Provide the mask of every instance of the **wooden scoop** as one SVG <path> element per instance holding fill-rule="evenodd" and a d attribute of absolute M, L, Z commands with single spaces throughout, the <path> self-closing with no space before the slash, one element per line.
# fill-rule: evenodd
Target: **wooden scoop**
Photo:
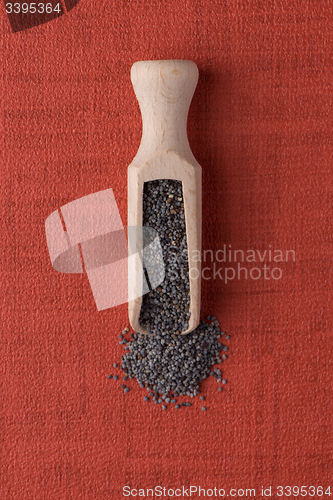
<path fill-rule="evenodd" d="M 142 61 L 134 63 L 131 70 L 131 80 L 139 103 L 142 116 L 143 128 L 141 143 L 137 154 L 128 168 L 128 226 L 142 227 L 143 215 L 143 186 L 145 182 L 161 179 L 172 179 L 182 181 L 185 215 L 190 287 L 190 315 L 188 329 L 183 334 L 191 332 L 198 326 L 200 318 L 201 250 L 201 168 L 195 159 L 189 145 L 186 128 L 188 111 L 198 80 L 198 68 L 194 62 L 186 60 L 163 60 L 161 61 Z M 142 289 L 143 275 L 141 261 L 129 258 L 128 275 L 129 307 L 129 318 L 132 328 L 139 333 L 148 334 L 147 330 L 139 323 L 139 315 L 143 298 L 136 292 Z M 135 244 L 135 252 L 142 252 L 142 231 L 137 237 Z"/>

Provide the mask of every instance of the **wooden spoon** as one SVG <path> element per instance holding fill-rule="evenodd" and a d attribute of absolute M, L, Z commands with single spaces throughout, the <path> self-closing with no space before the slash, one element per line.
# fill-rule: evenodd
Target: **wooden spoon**
<path fill-rule="evenodd" d="M 135 62 L 131 70 L 131 80 L 139 103 L 142 116 L 143 128 L 141 143 L 137 154 L 128 168 L 128 226 L 141 227 L 143 218 L 143 186 L 145 182 L 161 179 L 172 179 L 182 181 L 185 214 L 190 286 L 190 316 L 187 330 L 181 333 L 185 334 L 191 332 L 198 326 L 200 319 L 201 251 L 201 168 L 195 159 L 189 145 L 186 128 L 188 111 L 198 80 L 198 68 L 194 62 L 186 60 L 158 60 Z M 129 257 L 128 274 L 129 308 L 129 318 L 132 328 L 139 333 L 147 334 L 149 332 L 138 322 L 142 301 L 139 291 L 142 290 L 143 274 L 140 260 Z M 142 253 L 142 233 L 138 232 L 135 244 L 135 252 Z"/>

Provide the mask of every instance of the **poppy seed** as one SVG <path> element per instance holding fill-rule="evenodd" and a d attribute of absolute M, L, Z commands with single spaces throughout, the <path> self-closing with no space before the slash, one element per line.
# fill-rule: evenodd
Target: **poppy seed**
<path fill-rule="evenodd" d="M 127 341 L 121 367 L 130 378 L 136 378 L 142 388 L 147 387 L 155 403 L 177 402 L 172 397 L 184 396 L 195 397 L 200 393 L 200 382 L 211 375 L 221 380 L 221 371 L 211 370 L 214 365 L 221 362 L 220 352 L 229 349 L 217 340 L 226 333 L 221 331 L 215 316 L 208 316 L 206 321 L 201 321 L 195 330 L 185 335 L 179 335 L 187 329 L 189 321 L 190 292 L 189 271 L 184 202 L 182 182 L 170 179 L 161 179 L 144 183 L 142 205 L 142 224 L 155 230 L 158 234 L 164 266 L 164 274 L 153 276 L 157 286 L 143 295 L 139 319 L 140 324 L 145 327 L 150 335 L 145 335 L 138 333 L 131 334 L 131 340 Z M 153 251 L 148 263 L 153 266 L 161 255 Z M 149 248 L 153 242 L 144 242 L 144 249 Z M 181 403 L 182 406 L 191 406 L 191 403 Z M 148 269 L 146 275 L 150 277 Z M 180 407 L 179 403 L 175 408 Z"/>

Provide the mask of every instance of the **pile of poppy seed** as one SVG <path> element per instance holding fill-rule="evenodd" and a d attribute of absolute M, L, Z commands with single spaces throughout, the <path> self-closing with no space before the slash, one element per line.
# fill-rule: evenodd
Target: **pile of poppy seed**
<path fill-rule="evenodd" d="M 184 206 L 182 188 L 182 182 L 175 180 L 155 180 L 144 184 L 143 195 L 143 226 L 149 227 L 157 232 L 162 250 L 164 263 L 165 275 L 163 282 L 157 287 L 143 296 L 139 320 L 141 325 L 145 327 L 149 333 L 156 334 L 162 331 L 168 331 L 177 334 L 186 330 L 188 326 L 190 299 L 190 292 L 188 260 Z"/>
<path fill-rule="evenodd" d="M 147 389 L 149 395 L 144 397 L 144 401 L 152 401 L 156 404 L 162 404 L 162 409 L 166 409 L 168 403 L 172 403 L 177 410 L 181 406 L 192 406 L 189 401 L 178 404 L 177 398 L 183 396 L 193 397 L 200 394 L 200 383 L 210 375 L 216 378 L 218 382 L 227 383 L 222 377 L 221 370 L 212 367 L 226 358 L 226 353 L 221 355 L 221 351 L 228 351 L 228 346 L 222 344 L 219 340 L 225 333 L 220 331 L 219 323 L 214 316 L 207 316 L 206 321 L 202 320 L 195 330 L 185 335 L 179 335 L 188 328 L 190 297 L 189 275 L 184 206 L 181 181 L 163 179 L 145 183 L 143 193 L 143 225 L 154 229 L 158 234 L 162 250 L 165 272 L 164 280 L 160 285 L 143 296 L 139 321 L 148 331 L 148 336 L 136 332 L 125 338 L 129 330 L 127 327 L 119 336 L 121 345 L 125 345 L 126 354 L 121 357 L 122 362 L 120 368 L 125 372 L 123 380 L 135 378 L 141 387 Z M 128 392 L 127 384 L 122 384 L 121 388 Z M 108 378 L 118 379 L 117 374 Z M 200 398 L 203 402 L 205 398 L 202 394 Z M 217 390 L 222 391 L 222 385 Z M 201 410 L 207 410 L 204 405 Z"/>

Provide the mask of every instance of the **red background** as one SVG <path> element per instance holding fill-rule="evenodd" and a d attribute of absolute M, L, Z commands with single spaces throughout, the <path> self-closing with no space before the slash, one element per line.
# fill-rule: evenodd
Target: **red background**
<path fill-rule="evenodd" d="M 332 166 L 333 23 L 331 2 L 235 0 L 170 1 L 83 0 L 69 13 L 43 26 L 12 34 L 3 4 L 1 8 L 1 215 L 1 445 L 0 500 L 120 500 L 123 487 L 184 486 L 255 488 L 282 485 L 328 486 L 332 477 L 332 215 L 333 197 Z M 229 383 L 221 395 L 212 380 L 204 382 L 208 411 L 202 412 L 197 401 L 191 409 L 161 411 L 160 407 L 142 402 L 145 392 L 132 380 L 127 396 L 107 376 L 123 351 L 117 336 L 127 324 L 127 305 L 101 312 L 96 310 L 86 276 L 61 274 L 51 269 L 43 226 L 48 215 L 62 205 L 83 196 L 112 186 L 126 225 L 126 169 L 137 151 L 141 134 L 141 118 L 129 77 L 130 67 L 138 59 L 191 59 L 199 66 L 200 77 L 189 115 L 188 133 L 192 151 L 203 168 L 203 249 L 218 249 L 225 243 L 235 249 L 295 249 L 297 261 L 281 264 L 283 275 L 280 280 L 234 280 L 227 285 L 219 280 L 203 282 L 202 307 L 205 314 L 214 314 L 231 337 L 229 355 L 222 368 Z"/>

